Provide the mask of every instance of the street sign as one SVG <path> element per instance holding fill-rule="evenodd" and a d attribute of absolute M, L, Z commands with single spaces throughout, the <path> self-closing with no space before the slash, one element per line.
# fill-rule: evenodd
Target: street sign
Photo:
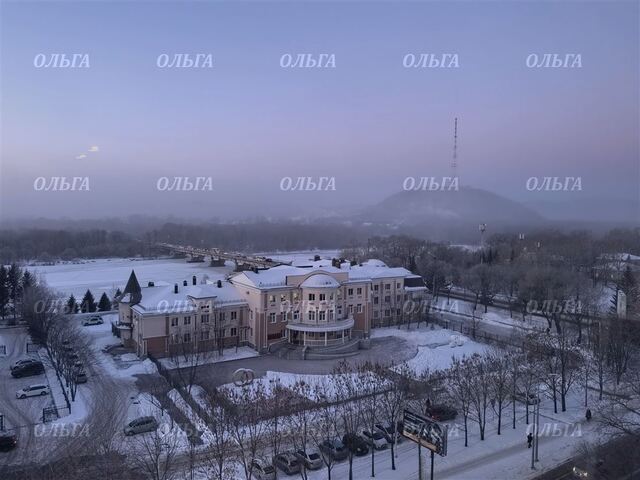
<path fill-rule="evenodd" d="M 448 427 L 440 424 L 431 418 L 416 413 L 409 410 L 404 410 L 402 435 L 439 455 L 443 456 L 447 456 L 447 445 Z"/>

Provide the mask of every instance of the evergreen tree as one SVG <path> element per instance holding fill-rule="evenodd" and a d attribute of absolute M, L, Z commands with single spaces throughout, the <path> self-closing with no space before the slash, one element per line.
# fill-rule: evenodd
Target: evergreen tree
<path fill-rule="evenodd" d="M 20 298 L 21 288 L 21 278 L 22 274 L 21 269 L 14 262 L 10 267 L 7 274 L 7 283 L 9 291 L 9 298 L 13 305 L 12 308 L 14 319 L 15 319 L 17 311 L 17 305 Z"/>
<path fill-rule="evenodd" d="M 22 289 L 23 291 L 32 286 L 35 282 L 33 274 L 32 275 L 30 271 L 26 270 L 25 270 L 22 276 Z"/>
<path fill-rule="evenodd" d="M 90 290 L 87 290 L 83 298 L 81 305 L 81 309 L 82 313 L 91 313 L 96 312 L 97 306 L 94 298 Z"/>
<path fill-rule="evenodd" d="M 0 314 L 4 320 L 5 314 L 5 309 L 9 301 L 8 275 L 7 269 L 2 265 L 0 265 Z"/>
<path fill-rule="evenodd" d="M 111 302 L 106 294 L 106 293 L 103 292 L 102 296 L 100 298 L 98 306 L 98 311 L 104 312 L 106 311 L 110 311 L 112 307 Z"/>
<path fill-rule="evenodd" d="M 77 302 L 73 294 L 71 294 L 66 304 L 66 309 L 67 313 L 72 314 L 78 313 L 79 309 Z"/>

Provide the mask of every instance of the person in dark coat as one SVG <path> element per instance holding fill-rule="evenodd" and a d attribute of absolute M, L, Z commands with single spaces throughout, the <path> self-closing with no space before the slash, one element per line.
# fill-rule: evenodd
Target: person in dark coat
<path fill-rule="evenodd" d="M 592 413 L 590 409 L 587 409 L 586 412 L 586 420 L 589 421 L 590 421 L 592 417 Z"/>
<path fill-rule="evenodd" d="M 527 434 L 527 440 L 528 448 L 531 448 L 532 446 L 533 436 L 531 432 Z"/>

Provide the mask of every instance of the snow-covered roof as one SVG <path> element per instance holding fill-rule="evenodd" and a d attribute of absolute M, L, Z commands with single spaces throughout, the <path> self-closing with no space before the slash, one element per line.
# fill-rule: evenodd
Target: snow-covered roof
<path fill-rule="evenodd" d="M 174 293 L 174 286 L 162 286 L 142 287 L 141 292 L 141 299 L 132 309 L 140 314 L 158 314 L 174 312 L 190 312 L 195 311 L 195 305 L 198 300 L 211 299 L 214 306 L 241 305 L 247 305 L 235 286 L 228 282 L 222 282 L 221 287 L 214 283 L 197 285 L 178 286 L 178 293 Z"/>
<path fill-rule="evenodd" d="M 326 274 L 322 273 L 318 273 L 310 276 L 300 285 L 303 288 L 336 288 L 340 286 L 340 283 L 334 278 Z"/>

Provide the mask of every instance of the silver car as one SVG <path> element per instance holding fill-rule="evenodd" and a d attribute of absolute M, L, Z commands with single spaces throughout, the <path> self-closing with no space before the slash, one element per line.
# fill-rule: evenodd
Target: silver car
<path fill-rule="evenodd" d="M 318 451 L 306 451 L 299 449 L 294 454 L 299 461 L 301 465 L 304 465 L 307 470 L 316 470 L 322 468 L 323 464 L 323 461 Z"/>
<path fill-rule="evenodd" d="M 274 467 L 266 462 L 261 460 L 255 459 L 252 462 L 252 467 L 251 476 L 256 480 L 276 480 L 276 471 Z"/>
<path fill-rule="evenodd" d="M 145 416 L 136 419 L 132 421 L 125 426 L 124 431 L 125 435 L 129 436 L 137 434 L 154 431 L 159 427 L 157 420 L 152 416 Z"/>
<path fill-rule="evenodd" d="M 32 396 L 43 396 L 49 394 L 50 392 L 48 385 L 40 384 L 28 386 L 16 392 L 16 398 L 23 399 Z"/>

